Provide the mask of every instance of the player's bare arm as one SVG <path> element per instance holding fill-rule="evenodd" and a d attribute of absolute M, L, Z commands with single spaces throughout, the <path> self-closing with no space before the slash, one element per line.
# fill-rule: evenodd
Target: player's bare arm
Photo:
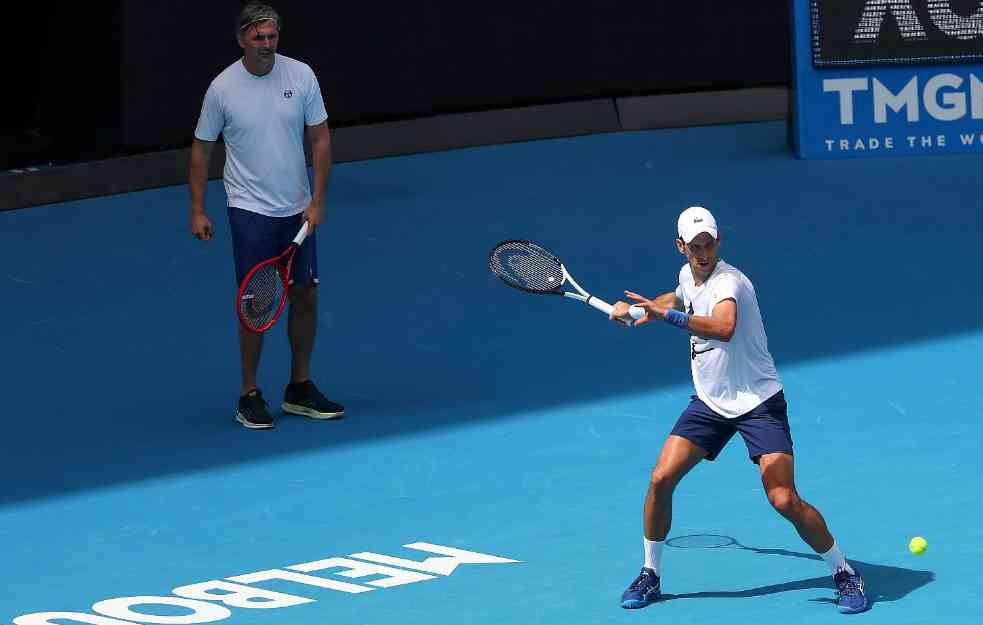
<path fill-rule="evenodd" d="M 728 298 L 716 304 L 710 316 L 689 315 L 686 319 L 688 331 L 703 338 L 719 340 L 725 342 L 730 340 L 736 328 L 737 314 L 737 306 L 735 300 Z M 668 310 L 683 311 L 683 304 L 673 291 L 651 299 L 630 291 L 625 291 L 625 295 L 646 311 L 646 316 L 636 322 L 635 326 L 654 320 L 666 320 Z M 618 301 L 612 312 L 612 318 L 625 314 L 630 304 Z"/>
<path fill-rule="evenodd" d="M 314 174 L 311 204 L 305 212 L 305 217 L 310 224 L 315 227 L 323 221 L 326 187 L 332 163 L 331 140 L 328 121 L 312 126 L 307 126 L 306 131 L 311 147 Z"/>
<path fill-rule="evenodd" d="M 194 236 L 202 240 L 210 240 L 213 235 L 212 225 L 206 213 L 204 198 L 208 175 L 208 166 L 211 154 L 215 143 L 194 138 L 190 154 L 189 179 L 191 210 L 191 231 Z"/>
<path fill-rule="evenodd" d="M 737 305 L 734 299 L 729 298 L 717 303 L 714 307 L 711 316 L 690 315 L 688 321 L 688 328 L 691 333 L 706 339 L 712 339 L 726 342 L 731 339 L 736 328 L 737 318 Z"/>

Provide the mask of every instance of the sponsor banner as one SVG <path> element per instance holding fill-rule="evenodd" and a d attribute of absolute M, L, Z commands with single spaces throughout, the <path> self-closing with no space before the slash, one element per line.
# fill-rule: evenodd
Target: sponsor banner
<path fill-rule="evenodd" d="M 961 0 L 792 0 L 793 66 L 792 143 L 799 158 L 837 158 L 983 151 L 983 4 L 977 0 L 968 3 Z"/>

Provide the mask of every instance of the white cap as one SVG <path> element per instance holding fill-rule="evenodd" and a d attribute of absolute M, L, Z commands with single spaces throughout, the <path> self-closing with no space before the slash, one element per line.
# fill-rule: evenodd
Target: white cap
<path fill-rule="evenodd" d="M 705 232 L 711 235 L 714 239 L 718 239 L 718 231 L 715 219 L 708 209 L 700 206 L 691 206 L 684 210 L 680 215 L 678 219 L 678 233 L 680 238 L 688 245 L 698 234 Z"/>

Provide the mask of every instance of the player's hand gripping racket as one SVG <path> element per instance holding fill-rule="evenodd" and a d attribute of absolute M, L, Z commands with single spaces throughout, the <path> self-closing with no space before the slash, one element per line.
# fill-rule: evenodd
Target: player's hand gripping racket
<path fill-rule="evenodd" d="M 285 307 L 290 276 L 294 255 L 309 233 L 309 225 L 306 220 L 286 250 L 277 256 L 258 263 L 247 274 L 239 288 L 236 300 L 237 314 L 242 324 L 251 331 L 259 333 L 264 332 L 274 325 L 282 313 Z"/>
<path fill-rule="evenodd" d="M 537 244 L 522 240 L 506 240 L 496 245 L 491 251 L 488 262 L 490 270 L 507 285 L 526 292 L 537 294 L 560 295 L 584 302 L 609 316 L 613 308 L 610 304 L 589 294 L 572 278 L 559 258 L 548 250 Z M 618 321 L 628 326 L 645 316 L 645 309 L 638 306 L 630 306 L 629 311 L 631 318 L 619 318 Z M 575 292 L 560 289 L 565 285 L 569 285 Z"/>

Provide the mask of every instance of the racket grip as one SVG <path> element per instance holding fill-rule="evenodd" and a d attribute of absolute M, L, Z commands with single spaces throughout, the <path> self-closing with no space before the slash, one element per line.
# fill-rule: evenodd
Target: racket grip
<path fill-rule="evenodd" d="M 613 306 L 604 301 L 594 297 L 590 297 L 587 301 L 588 304 L 598 310 L 607 315 L 610 315 L 613 309 Z"/>
<path fill-rule="evenodd" d="M 613 310 L 613 306 L 604 301 L 592 296 L 586 302 L 591 306 L 609 316 Z M 616 318 L 617 321 L 627 326 L 631 326 L 634 322 L 628 319 Z M 644 310 L 642 315 L 644 317 Z"/>
<path fill-rule="evenodd" d="M 305 220 L 303 224 L 298 233 L 293 241 L 298 247 L 304 242 L 309 233 L 309 222 Z"/>

